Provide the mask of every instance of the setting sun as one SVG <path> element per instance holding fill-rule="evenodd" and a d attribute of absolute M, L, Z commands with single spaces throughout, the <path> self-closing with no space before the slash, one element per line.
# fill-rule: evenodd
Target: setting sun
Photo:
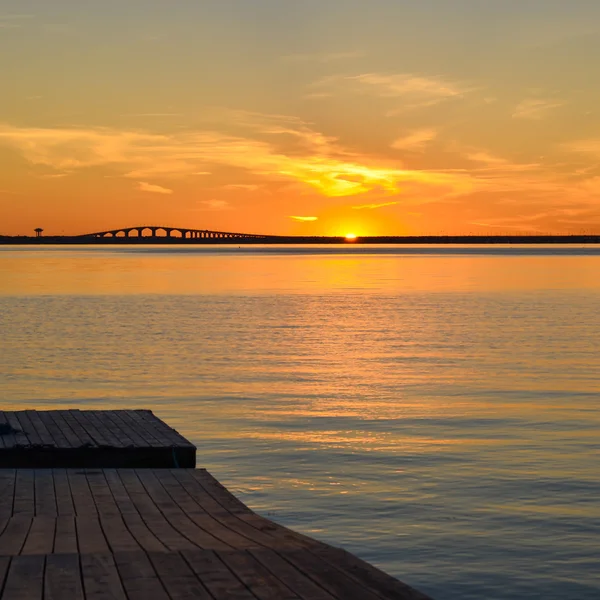
<path fill-rule="evenodd" d="M 346 241 L 356 241 L 357 237 L 357 235 L 353 233 L 347 233 L 345 236 Z"/>

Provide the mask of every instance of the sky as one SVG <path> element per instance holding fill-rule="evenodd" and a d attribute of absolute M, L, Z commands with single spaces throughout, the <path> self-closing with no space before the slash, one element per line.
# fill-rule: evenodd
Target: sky
<path fill-rule="evenodd" d="M 161 225 L 239 232 L 291 235 L 368 235 L 600 233 L 600 1 L 591 0 L 121 0 L 0 0 L 0 234 L 31 234 L 36 226 L 50 234 L 74 234 L 139 225 Z"/>

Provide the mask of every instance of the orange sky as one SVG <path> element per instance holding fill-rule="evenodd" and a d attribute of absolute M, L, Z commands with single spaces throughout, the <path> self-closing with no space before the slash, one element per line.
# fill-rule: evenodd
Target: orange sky
<path fill-rule="evenodd" d="M 595 76 L 600 50 L 600 4 L 579 0 L 506 0 L 494 4 L 473 0 L 371 0 L 336 0 L 289 3 L 278 0 L 224 0 L 215 4 L 179 0 L 176 10 L 164 0 L 107 1 L 93 5 L 74 1 L 5 0 L 0 11 L 0 65 L 3 81 L 0 99 L 0 234 L 29 234 L 39 225 L 48 234 L 70 234 L 147 224 L 271 234 L 336 235 L 515 233 L 600 233 L 600 122 L 597 111 L 600 84 Z"/>

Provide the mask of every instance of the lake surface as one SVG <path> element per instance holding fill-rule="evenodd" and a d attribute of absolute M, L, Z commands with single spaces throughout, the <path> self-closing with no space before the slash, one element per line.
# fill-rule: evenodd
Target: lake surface
<path fill-rule="evenodd" d="M 344 247 L 0 247 L 0 383 L 2 408 L 150 408 L 198 445 L 198 461 L 254 509 L 283 524 L 349 550 L 440 600 L 477 599 L 599 600 L 600 591 L 600 248 L 532 247 Z"/>

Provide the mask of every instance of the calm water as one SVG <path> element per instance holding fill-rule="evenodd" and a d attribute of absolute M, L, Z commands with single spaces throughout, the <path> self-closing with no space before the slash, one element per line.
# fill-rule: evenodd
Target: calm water
<path fill-rule="evenodd" d="M 489 599 L 599 600 L 600 596 L 600 353 L 600 251 L 582 248 L 420 248 L 341 248 L 46 248 L 0 248 L 0 327 L 2 408 L 149 407 L 199 445 L 198 460 L 254 509 L 286 525 L 352 551 L 440 600 Z"/>

